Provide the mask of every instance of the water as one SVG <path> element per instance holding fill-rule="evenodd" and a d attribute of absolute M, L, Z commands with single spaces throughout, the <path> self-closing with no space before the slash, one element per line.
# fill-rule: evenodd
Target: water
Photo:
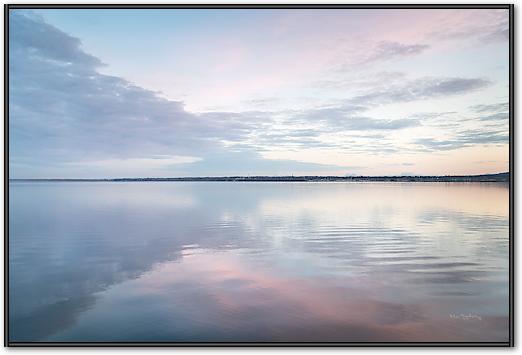
<path fill-rule="evenodd" d="M 11 341 L 323 341 L 370 342 L 381 341 L 508 341 L 508 314 L 509 188 L 503 183 L 301 183 L 167 182 L 137 183 L 11 182 L 10 186 L 9 217 L 9 336 Z"/>

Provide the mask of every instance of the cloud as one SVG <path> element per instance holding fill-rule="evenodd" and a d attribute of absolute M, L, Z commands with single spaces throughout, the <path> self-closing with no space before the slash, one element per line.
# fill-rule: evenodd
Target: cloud
<path fill-rule="evenodd" d="M 393 119 L 395 120 L 373 118 L 362 116 L 361 113 L 368 110 L 368 107 L 361 105 L 352 105 L 348 103 L 337 107 L 333 107 L 314 109 L 310 109 L 290 114 L 286 120 L 287 123 L 310 124 L 310 123 L 323 125 L 313 130 L 307 130 L 308 134 L 312 135 L 314 131 L 317 134 L 324 132 L 332 132 L 374 130 L 396 130 L 420 125 L 419 120 L 413 119 Z"/>
<path fill-rule="evenodd" d="M 482 37 L 483 40 L 487 42 L 505 41 L 509 40 L 509 29 L 507 24 L 506 24 L 502 27 L 498 28 Z"/>
<path fill-rule="evenodd" d="M 364 61 L 368 62 L 384 60 L 389 60 L 398 57 L 402 57 L 420 54 L 424 51 L 429 48 L 429 45 L 421 44 L 405 44 L 397 42 L 389 41 L 380 41 L 375 47 L 373 51 Z"/>
<path fill-rule="evenodd" d="M 89 159 L 113 157 L 124 158 L 157 154 L 185 155 L 192 148 L 213 148 L 208 136 L 200 134 L 208 122 L 203 118 L 184 111 L 182 103 L 162 99 L 153 92 L 136 86 L 120 78 L 99 74 L 96 70 L 100 63 L 82 51 L 78 40 L 37 19 L 31 18 L 12 10 L 10 16 L 12 32 L 16 33 L 10 41 L 10 115 L 11 157 L 16 158 L 30 156 L 66 161 L 80 157 Z M 233 122 L 231 126 L 223 127 L 218 124 L 219 134 L 231 138 L 238 134 L 238 122 Z"/>
<path fill-rule="evenodd" d="M 359 94 L 353 94 L 344 100 L 342 109 L 354 112 L 361 112 L 371 108 L 372 106 L 432 99 L 442 99 L 458 95 L 463 95 L 487 88 L 493 84 L 491 80 L 481 77 L 422 77 L 413 79 L 408 77 L 405 73 L 395 72 L 379 72 L 373 75 L 368 74 L 361 77 L 342 77 L 314 82 L 313 86 L 317 89 L 345 89 L 354 88 L 359 90 Z M 337 110 L 342 108 L 337 106 Z"/>
<path fill-rule="evenodd" d="M 414 143 L 429 151 L 439 151 L 452 150 L 475 145 L 507 144 L 509 141 L 509 135 L 499 131 L 487 132 L 476 130 L 466 130 L 458 133 L 453 139 L 441 140 L 433 138 L 420 138 L 415 140 Z"/>
<path fill-rule="evenodd" d="M 414 80 L 401 85 L 394 85 L 390 87 L 377 90 L 373 90 L 367 94 L 357 96 L 348 101 L 352 104 L 366 105 L 375 104 L 387 104 L 446 97 L 450 96 L 466 94 L 486 87 L 492 83 L 488 80 L 483 78 L 461 78 L 457 77 L 447 78 L 437 78 L 427 77 Z"/>
<path fill-rule="evenodd" d="M 97 58 L 86 53 L 81 50 L 81 43 L 79 39 L 66 35 L 61 31 L 54 27 L 44 22 L 41 17 L 29 12 L 18 10 L 16 11 L 10 11 L 10 30 L 9 34 L 10 44 L 9 52 L 26 51 L 32 57 L 45 58 L 49 61 L 55 61 L 55 64 L 61 65 L 65 67 L 70 66 L 83 67 L 81 66 L 96 67 L 101 66 L 102 62 Z"/>
<path fill-rule="evenodd" d="M 333 148 L 337 145 L 321 140 L 320 137 L 323 131 L 316 129 L 286 129 L 284 130 L 280 129 L 278 130 L 269 130 L 256 133 L 251 140 L 251 145 L 256 146 L 261 150 L 265 150 L 275 146 L 282 147 L 289 149 L 301 147 L 316 148 Z"/>
<path fill-rule="evenodd" d="M 313 82 L 311 86 L 317 89 L 346 89 L 353 86 L 362 87 L 377 87 L 383 83 L 388 83 L 403 81 L 407 79 L 407 73 L 395 71 L 380 71 L 375 73 L 367 72 L 350 72 L 349 77 L 345 77 L 340 73 L 336 71 L 333 76 L 326 79 L 323 79 Z"/>
<path fill-rule="evenodd" d="M 420 125 L 419 121 L 412 119 L 397 119 L 393 120 L 379 119 L 374 119 L 366 117 L 355 117 L 350 119 L 347 121 L 342 123 L 342 125 L 345 129 L 360 130 L 394 130 L 406 128 L 413 127 Z"/>
<path fill-rule="evenodd" d="M 488 104 L 484 104 L 474 105 L 470 107 L 471 110 L 475 112 L 482 113 L 497 112 L 502 111 L 508 111 L 509 109 L 509 102 L 500 102 L 502 103 Z"/>
<path fill-rule="evenodd" d="M 500 9 L 496 10 L 480 10 L 460 12 L 459 16 L 446 16 L 434 27 L 438 29 L 427 33 L 428 37 L 436 40 L 453 41 L 459 41 L 466 40 L 469 44 L 473 41 L 483 43 L 505 41 L 509 40 L 509 18 L 507 9 Z"/>
<path fill-rule="evenodd" d="M 476 120 L 488 122 L 491 124 L 508 124 L 509 120 L 509 102 L 498 102 L 500 103 L 474 105 L 469 107 L 469 110 L 475 114 L 472 120 Z"/>
<path fill-rule="evenodd" d="M 373 41 L 348 39 L 344 38 L 339 45 L 344 47 L 348 42 L 348 47 L 342 50 L 342 60 L 337 63 L 333 72 L 337 74 L 352 73 L 355 67 L 359 71 L 365 71 L 382 63 L 386 63 L 391 61 L 418 55 L 426 51 L 431 45 L 418 43 L 408 44 L 389 40 Z M 320 85 L 333 86 L 339 84 L 338 80 L 323 80 L 317 83 Z"/>
<path fill-rule="evenodd" d="M 367 93 L 345 99 L 342 103 L 336 106 L 316 109 L 310 109 L 300 112 L 291 113 L 287 121 L 301 124 L 312 123 L 320 123 L 327 126 L 332 130 L 393 130 L 419 126 L 423 119 L 439 117 L 454 112 L 445 112 L 413 115 L 412 117 L 392 120 L 387 119 L 366 117 L 362 114 L 377 105 L 384 105 L 422 100 L 442 98 L 466 94 L 486 87 L 492 83 L 488 80 L 483 78 L 461 78 L 457 77 L 441 78 L 426 77 L 400 83 L 395 83 L 388 87 L 382 85 L 370 88 Z"/>
<path fill-rule="evenodd" d="M 392 80 L 386 80 L 387 75 L 385 71 L 382 80 L 371 79 L 367 84 L 368 88 L 364 94 L 359 94 L 345 99 L 336 106 L 314 109 L 310 109 L 300 112 L 295 112 L 287 121 L 301 124 L 314 123 L 321 123 L 324 127 L 318 129 L 326 131 L 361 130 L 395 130 L 418 126 L 427 120 L 432 121 L 443 116 L 458 113 L 453 111 L 418 113 L 405 118 L 391 120 L 382 118 L 373 118 L 367 117 L 363 114 L 376 106 L 434 99 L 443 99 L 449 97 L 468 94 L 487 87 L 491 84 L 490 80 L 483 78 L 435 77 L 427 77 L 409 80 L 403 75 L 399 76 L 395 73 Z M 344 86 L 340 80 L 333 83 L 325 82 L 320 85 L 340 88 Z M 398 76 L 401 80 L 395 80 Z M 391 83 L 387 85 L 382 83 Z"/>
<path fill-rule="evenodd" d="M 10 10 L 9 85 L 10 177 L 73 177 L 87 173 L 93 177 L 122 174 L 167 176 L 173 174 L 212 175 L 214 171 L 224 174 L 254 170 L 254 163 L 259 169 L 258 173 L 282 172 L 285 167 L 301 171 L 345 169 L 340 166 L 263 159 L 262 153 L 275 147 L 290 150 L 305 147 L 313 149 L 341 149 L 348 152 L 373 154 L 398 152 L 400 147 L 388 141 L 385 145 L 378 134 L 420 126 L 426 117 L 411 115 L 403 118 L 371 117 L 368 113 L 374 106 L 463 95 L 487 87 L 491 82 L 485 78 L 433 77 L 410 79 L 403 73 L 381 72 L 381 77 L 361 78 L 365 91 L 351 94 L 329 106 L 309 109 L 280 111 L 206 112 L 194 113 L 186 110 L 183 102 L 165 99 L 156 92 L 141 87 L 120 77 L 101 74 L 102 61 L 84 51 L 80 40 L 61 31 L 30 12 Z M 427 49 L 428 45 L 380 41 L 369 55 L 375 60 L 419 54 Z M 504 111 L 476 105 L 472 110 L 488 114 L 480 120 L 500 120 Z M 417 143 L 444 150 L 453 144 L 434 139 Z M 474 144 L 459 137 L 454 144 Z M 367 143 L 372 140 L 379 140 L 380 145 Z M 258 101 L 262 105 L 269 105 L 270 101 Z M 334 134 L 339 139 L 329 140 Z"/>
<path fill-rule="evenodd" d="M 140 174 L 157 173 L 162 176 L 176 170 L 172 167 L 180 164 L 194 167 L 194 172 L 204 172 L 203 167 L 218 166 L 217 161 L 235 171 L 234 166 L 245 165 L 248 160 L 268 169 L 270 162 L 249 151 L 233 156 L 227 165 L 218 156 L 226 156 L 226 143 L 243 142 L 254 131 L 270 125 L 271 115 L 261 112 L 216 112 L 195 114 L 186 111 L 181 102 L 164 99 L 155 92 L 137 86 L 121 78 L 100 74 L 97 70 L 102 64 L 100 60 L 83 52 L 79 40 L 46 23 L 39 17 L 24 11 L 10 11 L 10 18 L 10 142 L 10 157 L 11 177 L 17 177 L 38 174 L 47 176 L 59 173 L 61 178 L 80 173 L 90 175 L 110 174 L 119 176 L 123 173 Z M 305 169 L 307 165 L 317 169 L 321 164 L 297 163 L 298 168 Z M 278 168 L 292 163 L 276 161 L 274 167 Z M 200 166 L 194 161 L 202 161 Z"/>
<path fill-rule="evenodd" d="M 479 117 L 480 120 L 485 121 L 498 121 L 505 122 L 507 123 L 509 119 L 509 113 L 507 112 L 497 112 L 499 113 L 495 113 L 488 115 Z"/>

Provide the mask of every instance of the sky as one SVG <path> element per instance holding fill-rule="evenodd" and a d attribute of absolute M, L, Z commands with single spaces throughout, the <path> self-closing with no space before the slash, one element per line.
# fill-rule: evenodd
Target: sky
<path fill-rule="evenodd" d="M 493 173 L 509 171 L 509 27 L 508 10 L 484 9 L 334 9 L 215 9 L 19 10 L 9 9 L 9 178 L 91 178 L 256 175 L 448 175 Z"/>

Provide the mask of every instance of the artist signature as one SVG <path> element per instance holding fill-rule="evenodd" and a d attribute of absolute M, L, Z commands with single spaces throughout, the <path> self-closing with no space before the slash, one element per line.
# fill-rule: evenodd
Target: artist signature
<path fill-rule="evenodd" d="M 479 315 L 473 314 L 472 313 L 464 314 L 463 313 L 457 314 L 452 313 L 448 316 L 453 319 L 470 320 L 477 320 L 481 321 L 482 319 Z"/>

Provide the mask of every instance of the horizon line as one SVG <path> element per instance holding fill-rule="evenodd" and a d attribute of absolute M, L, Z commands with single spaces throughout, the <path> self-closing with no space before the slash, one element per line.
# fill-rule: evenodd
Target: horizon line
<path fill-rule="evenodd" d="M 337 178 L 341 179 L 358 178 L 448 178 L 477 177 L 499 175 L 507 174 L 510 175 L 510 171 L 505 171 L 504 172 L 477 174 L 443 175 L 292 175 L 233 175 L 199 176 L 182 176 L 160 177 L 121 177 L 83 178 L 9 178 L 9 181 L 39 181 L 37 180 L 46 181 L 52 180 L 69 181 L 75 180 L 90 181 L 104 181 L 150 179 L 214 179 L 237 178 L 245 178 L 249 179 L 254 178 Z"/>

